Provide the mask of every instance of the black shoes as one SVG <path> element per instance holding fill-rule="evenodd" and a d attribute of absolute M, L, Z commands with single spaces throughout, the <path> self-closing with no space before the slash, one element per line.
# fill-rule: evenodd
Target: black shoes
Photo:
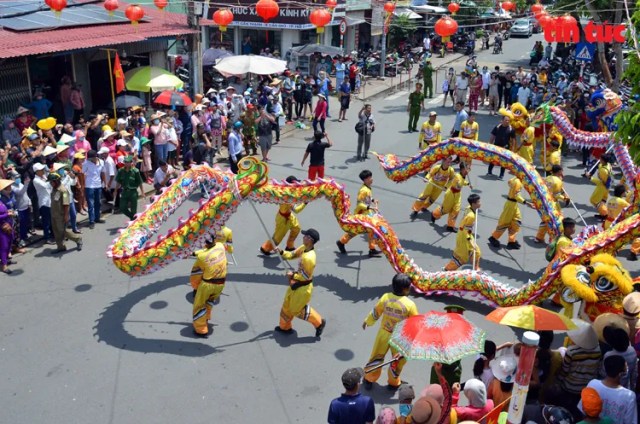
<path fill-rule="evenodd" d="M 297 249 L 294 247 L 287 247 L 286 246 L 285 251 L 294 251 Z"/>
<path fill-rule="evenodd" d="M 367 380 L 364 380 L 363 384 L 365 389 L 368 390 L 372 390 L 373 387 L 373 383 Z"/>
<path fill-rule="evenodd" d="M 410 215 L 410 219 L 413 220 L 417 217 L 418 213 L 417 211 L 412 211 Z"/>
<path fill-rule="evenodd" d="M 500 248 L 501 244 L 500 243 L 497 239 L 492 236 L 491 235 L 488 240 L 491 246 L 495 248 Z M 510 242 L 509 245 L 511 244 Z"/>
<path fill-rule="evenodd" d="M 277 332 L 288 335 L 293 333 L 294 330 L 292 329 L 285 330 L 278 326 L 277 325 L 274 329 L 275 332 Z"/>
<path fill-rule="evenodd" d="M 260 251 L 263 255 L 270 256 L 271 254 L 271 252 L 266 251 L 261 245 L 260 250 Z"/>
<path fill-rule="evenodd" d="M 321 336 L 326 325 L 326 320 L 324 319 L 322 319 L 321 324 L 316 328 L 315 337 L 319 337 Z"/>
<path fill-rule="evenodd" d="M 447 226 L 446 228 L 446 232 L 447 231 L 451 232 L 456 233 L 458 232 L 457 228 L 451 227 L 452 226 Z"/>
<path fill-rule="evenodd" d="M 434 224 L 435 224 L 436 220 L 435 216 L 434 216 L 432 212 L 431 217 L 431 223 Z"/>
<path fill-rule="evenodd" d="M 628 260 L 631 261 L 637 261 L 637 259 L 638 259 L 636 254 L 632 252 L 630 252 L 628 256 Z"/>
<path fill-rule="evenodd" d="M 347 252 L 345 248 L 345 244 L 338 240 L 337 242 L 336 240 L 336 244 L 341 254 L 346 254 Z"/>
<path fill-rule="evenodd" d="M 370 249 L 368 255 L 370 258 L 374 257 L 378 257 L 380 256 L 381 252 L 375 249 Z"/>
<path fill-rule="evenodd" d="M 510 242 L 508 243 L 506 248 L 510 250 L 518 250 L 522 247 L 521 246 L 517 241 L 515 242 Z"/>

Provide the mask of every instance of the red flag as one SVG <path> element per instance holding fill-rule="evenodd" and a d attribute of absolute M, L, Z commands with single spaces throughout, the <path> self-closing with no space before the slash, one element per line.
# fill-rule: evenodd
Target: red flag
<path fill-rule="evenodd" d="M 488 414 L 483 418 L 486 419 L 486 424 L 497 424 L 500 422 L 499 419 L 500 416 L 504 407 L 505 403 L 503 402 L 492 410 L 489 414 Z"/>
<path fill-rule="evenodd" d="M 113 68 L 113 72 L 115 79 L 115 89 L 116 93 L 119 93 L 125 89 L 125 80 L 123 71 L 119 57 L 116 51 L 116 54 Z"/>

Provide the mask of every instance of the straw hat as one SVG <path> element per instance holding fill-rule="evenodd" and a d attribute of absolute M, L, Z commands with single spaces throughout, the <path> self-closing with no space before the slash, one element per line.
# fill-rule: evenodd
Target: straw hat
<path fill-rule="evenodd" d="M 16 115 L 20 115 L 24 113 L 29 112 L 29 109 L 26 108 L 22 106 L 19 106 Z"/>
<path fill-rule="evenodd" d="M 44 149 L 42 153 L 43 156 L 47 156 L 58 153 L 57 149 L 47 145 Z"/>
<path fill-rule="evenodd" d="M 579 319 L 572 319 L 578 328 L 567 332 L 567 336 L 572 340 L 574 344 L 584 349 L 590 350 L 599 347 L 598 336 L 595 331 L 591 324 Z"/>
<path fill-rule="evenodd" d="M 58 144 L 56 148 L 57 153 L 59 154 L 67 150 L 69 147 L 68 145 L 62 144 L 63 145 Z"/>
<path fill-rule="evenodd" d="M 65 133 L 65 134 L 62 135 L 58 143 L 61 143 L 66 144 L 75 142 L 75 138 Z"/>
<path fill-rule="evenodd" d="M 604 342 L 604 336 L 603 334 L 604 328 L 610 326 L 623 329 L 625 332 L 629 333 L 629 326 L 626 320 L 620 315 L 613 313 L 603 313 L 596 318 L 592 325 L 597 335 L 598 339 L 602 342 Z"/>
<path fill-rule="evenodd" d="M 5 179 L 0 179 L 0 191 L 1 191 L 10 186 L 15 182 L 13 180 Z"/>
<path fill-rule="evenodd" d="M 66 168 L 68 165 L 64 163 L 60 163 L 58 162 L 53 164 L 53 168 L 54 172 L 56 172 L 61 169 L 64 168 Z"/>
<path fill-rule="evenodd" d="M 102 138 L 104 140 L 112 136 L 117 135 L 116 131 L 115 133 L 110 127 L 108 130 L 104 131 Z"/>

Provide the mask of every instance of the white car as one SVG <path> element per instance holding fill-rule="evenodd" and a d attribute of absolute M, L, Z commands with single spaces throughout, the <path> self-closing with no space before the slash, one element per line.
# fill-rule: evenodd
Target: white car
<path fill-rule="evenodd" d="M 519 36 L 523 36 L 528 38 L 531 37 L 533 30 L 531 23 L 528 19 L 524 18 L 525 19 L 519 19 L 515 21 L 510 30 L 510 35 L 514 37 Z"/>

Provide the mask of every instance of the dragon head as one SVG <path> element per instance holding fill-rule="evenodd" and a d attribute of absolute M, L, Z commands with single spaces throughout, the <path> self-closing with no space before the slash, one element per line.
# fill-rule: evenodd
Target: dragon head
<path fill-rule="evenodd" d="M 587 115 L 591 120 L 594 125 L 596 125 L 598 120 L 618 113 L 622 107 L 622 101 L 619 95 L 607 88 L 595 91 L 591 96 L 589 104 L 586 106 L 585 111 Z"/>
<path fill-rule="evenodd" d="M 576 303 L 581 300 L 585 302 L 585 313 L 593 320 L 599 315 L 606 312 L 622 313 L 622 302 L 625 296 L 633 291 L 633 281 L 628 271 L 622 267 L 621 263 L 610 254 L 603 253 L 594 255 L 586 266 L 579 264 L 571 264 L 564 266 L 561 272 L 561 278 L 563 285 L 561 289 L 561 297 L 563 301 L 570 304 Z"/>

